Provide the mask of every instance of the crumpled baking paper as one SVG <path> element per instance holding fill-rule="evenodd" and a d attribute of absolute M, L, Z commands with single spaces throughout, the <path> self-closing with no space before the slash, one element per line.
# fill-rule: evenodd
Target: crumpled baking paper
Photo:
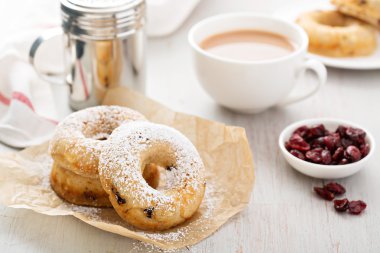
<path fill-rule="evenodd" d="M 169 230 L 158 232 L 143 231 L 132 227 L 120 218 L 112 208 L 97 208 L 72 205 L 60 199 L 50 187 L 49 178 L 52 160 L 48 154 L 48 143 L 30 147 L 22 151 L 0 155 L 0 202 L 9 207 L 30 209 L 36 212 L 48 215 L 72 215 L 84 222 L 103 230 L 152 244 L 162 249 L 176 249 L 195 244 L 209 236 L 225 223 L 231 217 L 242 210 L 248 204 L 254 183 L 254 172 L 252 155 L 244 128 L 230 126 L 182 113 L 176 112 L 140 94 L 124 88 L 119 88 L 109 91 L 103 103 L 111 106 L 111 104 L 126 106 L 143 113 L 149 120 L 176 128 L 189 138 L 198 150 L 205 164 L 207 185 L 205 197 L 197 213 L 185 223 Z"/>

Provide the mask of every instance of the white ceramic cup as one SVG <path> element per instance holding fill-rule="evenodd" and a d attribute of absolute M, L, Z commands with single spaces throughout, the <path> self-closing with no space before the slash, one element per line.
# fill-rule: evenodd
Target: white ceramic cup
<path fill-rule="evenodd" d="M 326 80 L 327 72 L 323 64 L 318 61 L 311 59 L 307 60 L 306 56 L 308 45 L 308 38 L 305 32 L 296 24 L 270 16 L 250 13 L 233 13 L 214 16 L 206 19 L 193 26 L 188 35 L 188 39 L 194 55 L 194 64 L 198 79 L 206 91 L 217 103 L 234 110 L 247 113 L 257 113 L 276 105 L 285 105 L 303 100 L 316 93 Z M 270 60 L 250 61 L 242 61 L 223 58 L 208 52 L 200 47 L 200 42 L 213 35 L 235 30 L 259 30 L 282 35 L 295 44 L 295 50 L 288 55 Z M 318 80 L 312 88 L 302 94 L 289 96 L 295 85 L 297 80 L 307 69 L 315 73 Z"/>

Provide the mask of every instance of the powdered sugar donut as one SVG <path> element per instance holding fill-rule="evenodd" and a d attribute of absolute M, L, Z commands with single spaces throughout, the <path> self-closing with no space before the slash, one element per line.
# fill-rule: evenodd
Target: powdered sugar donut
<path fill-rule="evenodd" d="M 196 149 L 186 137 L 176 130 L 170 127 L 148 122 L 132 122 L 117 128 L 109 137 L 107 144 L 103 146 L 99 161 L 99 173 L 102 186 L 109 195 L 110 201 L 120 217 L 132 225 L 141 229 L 152 230 L 164 230 L 179 224 L 190 218 L 197 210 L 203 198 L 205 190 L 204 165 Z M 143 175 L 146 165 L 153 163 L 166 169 L 167 185 L 166 189 L 158 190 L 153 188 L 144 180 Z"/>
<path fill-rule="evenodd" d="M 74 204 L 81 205 L 101 207 L 112 207 L 107 194 L 103 189 L 101 185 L 98 173 L 98 162 L 100 151 L 103 141 L 107 139 L 110 133 L 121 124 L 133 120 L 145 120 L 145 117 L 139 113 L 127 108 L 118 106 L 98 106 L 76 112 L 70 115 L 59 124 L 53 137 L 50 143 L 50 153 L 54 161 L 50 179 L 53 190 L 61 197 L 67 201 Z M 154 168 L 150 170 L 150 174 L 154 174 Z"/>
<path fill-rule="evenodd" d="M 50 176 L 50 180 L 52 188 L 56 193 L 59 196 L 65 200 L 73 204 L 80 205 L 98 207 L 112 207 L 107 194 L 103 189 L 99 179 L 89 178 L 90 177 L 81 176 L 54 163 L 53 162 L 52 170 Z"/>
<path fill-rule="evenodd" d="M 127 121 L 142 120 L 146 120 L 143 115 L 135 111 L 125 107 L 115 106 L 96 106 L 73 113 L 63 120 L 57 127 L 49 148 L 51 156 L 58 165 L 80 175 L 88 177 L 98 178 L 98 160 L 100 152 L 100 148 L 104 139 L 105 141 L 115 128 Z"/>

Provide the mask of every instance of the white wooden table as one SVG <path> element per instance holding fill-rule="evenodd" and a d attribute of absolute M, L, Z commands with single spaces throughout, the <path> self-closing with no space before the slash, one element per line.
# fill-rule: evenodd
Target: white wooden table
<path fill-rule="evenodd" d="M 329 252 L 380 252 L 380 167 L 377 163 L 380 151 L 376 152 L 375 157 L 366 169 L 351 177 L 338 181 L 346 186 L 348 199 L 364 199 L 368 205 L 367 211 L 358 217 L 347 214 L 337 214 L 330 203 L 317 198 L 312 191 L 313 186 L 322 184 L 322 181 L 301 175 L 286 164 L 277 147 L 277 138 L 281 130 L 288 124 L 294 121 L 311 117 L 337 117 L 353 121 L 366 126 L 380 144 L 380 71 L 352 71 L 329 69 L 327 85 L 314 97 L 304 102 L 281 109 L 272 109 L 258 115 L 239 115 L 217 106 L 204 92 L 196 80 L 190 59 L 190 52 L 187 42 L 187 32 L 192 24 L 210 15 L 232 11 L 256 11 L 269 13 L 284 4 L 291 4 L 291 1 L 227 0 L 205 0 L 197 8 L 185 25 L 172 36 L 150 40 L 148 47 L 148 95 L 157 100 L 175 109 L 246 128 L 255 159 L 256 175 L 256 183 L 249 207 L 239 214 L 235 216 L 213 235 L 198 244 L 180 252 Z M 109 252 L 156 252 L 156 250 L 132 240 L 102 231 L 85 224 L 72 217 L 49 217 L 26 210 L 17 210 L 0 206 L 0 252 Z M 63 116 L 69 112 L 66 104 L 65 89 L 61 88 L 59 102 L 59 112 Z"/>

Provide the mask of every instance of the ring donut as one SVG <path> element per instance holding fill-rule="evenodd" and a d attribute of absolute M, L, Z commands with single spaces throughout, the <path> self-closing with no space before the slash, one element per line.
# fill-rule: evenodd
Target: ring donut
<path fill-rule="evenodd" d="M 109 195 L 110 202 L 119 215 L 130 224 L 138 228 L 146 230 L 164 230 L 179 224 L 190 218 L 197 210 L 203 198 L 205 190 L 204 165 L 196 149 L 187 138 L 175 129 L 165 126 L 148 122 L 137 121 L 120 126 L 110 135 L 107 144 L 103 146 L 99 161 L 99 171 L 100 179 L 104 189 Z M 167 184 L 165 189 L 158 190 L 149 186 L 142 176 L 147 165 L 152 163 L 167 169 L 165 170 Z"/>
<path fill-rule="evenodd" d="M 70 170 L 80 175 L 89 177 L 98 178 L 98 160 L 100 152 L 100 148 L 104 140 L 106 140 L 113 130 L 126 121 L 145 120 L 143 115 L 135 111 L 125 107 L 115 106 L 96 106 L 73 113 L 63 120 L 57 127 L 49 147 L 50 153 L 55 162 L 62 167 Z"/>
<path fill-rule="evenodd" d="M 361 21 L 345 15 L 337 11 L 312 11 L 301 15 L 297 20 L 297 23 L 307 32 L 309 39 L 309 51 L 317 54 L 334 57 L 364 56 L 373 53 L 377 46 L 376 37 L 376 30 L 371 26 Z"/>
<path fill-rule="evenodd" d="M 97 207 L 112 207 L 107 194 L 103 189 L 101 184 L 99 180 L 95 180 L 92 178 L 81 176 L 71 171 L 61 167 L 56 163 L 54 161 L 50 177 L 51 186 L 58 196 L 72 204 Z"/>
<path fill-rule="evenodd" d="M 121 124 L 129 121 L 138 120 L 145 120 L 145 117 L 139 113 L 128 108 L 116 106 L 97 106 L 73 113 L 66 118 L 58 125 L 49 147 L 50 153 L 54 161 L 50 179 L 53 190 L 61 197 L 72 204 L 101 207 L 111 207 L 108 196 L 102 188 L 98 173 L 98 163 L 101 147 L 112 131 Z M 150 174 L 154 174 L 154 170 L 150 170 Z"/>

